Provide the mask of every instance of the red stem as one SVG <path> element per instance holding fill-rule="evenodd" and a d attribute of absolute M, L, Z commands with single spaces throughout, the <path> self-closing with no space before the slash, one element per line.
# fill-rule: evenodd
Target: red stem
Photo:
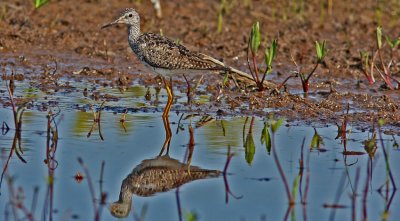
<path fill-rule="evenodd" d="M 252 57 L 253 67 L 255 72 L 256 82 L 258 85 L 260 82 L 259 77 L 259 73 L 258 71 L 256 57 L 252 51 Z"/>
<path fill-rule="evenodd" d="M 287 180 L 286 178 L 283 170 L 278 157 L 275 145 L 275 133 L 273 133 L 272 136 L 272 148 L 273 156 L 275 161 L 280 175 L 284 184 L 288 200 L 291 205 L 292 202 L 291 195 Z"/>

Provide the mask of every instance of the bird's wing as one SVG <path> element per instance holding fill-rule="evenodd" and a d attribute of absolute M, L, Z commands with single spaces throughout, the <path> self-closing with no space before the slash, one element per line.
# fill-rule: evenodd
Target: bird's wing
<path fill-rule="evenodd" d="M 168 69 L 181 69 L 204 70 L 228 70 L 225 66 L 221 65 L 210 60 L 205 58 L 202 54 L 190 51 L 185 47 L 163 36 L 151 33 L 147 33 L 139 37 L 137 43 L 139 48 L 140 48 L 142 59 L 147 63 L 153 67 Z"/>

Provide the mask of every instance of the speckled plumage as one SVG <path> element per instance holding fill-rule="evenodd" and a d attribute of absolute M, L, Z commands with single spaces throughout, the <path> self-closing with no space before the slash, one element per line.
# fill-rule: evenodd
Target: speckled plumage
<path fill-rule="evenodd" d="M 217 170 L 208 170 L 182 163 L 175 159 L 173 159 L 168 156 L 162 156 L 142 161 L 142 163 L 135 167 L 131 173 L 123 180 L 120 193 L 119 200 L 111 205 L 110 209 L 113 215 L 119 217 L 125 217 L 130 211 L 132 199 L 132 195 L 145 196 L 149 196 L 161 192 L 165 192 L 178 187 L 184 184 L 198 179 L 202 179 L 210 177 L 215 177 L 219 176 L 221 172 Z"/>

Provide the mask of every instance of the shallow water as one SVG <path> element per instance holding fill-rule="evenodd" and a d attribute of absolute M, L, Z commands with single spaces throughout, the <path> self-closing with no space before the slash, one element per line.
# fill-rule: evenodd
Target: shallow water
<path fill-rule="evenodd" d="M 145 220 L 179 220 L 179 207 L 184 217 L 189 213 L 196 213 L 200 220 L 280 220 L 284 219 L 315 220 L 338 220 L 351 220 L 354 212 L 358 221 L 363 217 L 363 193 L 367 183 L 366 208 L 368 220 L 379 220 L 388 206 L 389 220 L 400 220 L 400 202 L 392 187 L 380 194 L 377 190 L 387 181 L 386 165 L 381 144 L 378 138 L 378 148 L 372 160 L 373 171 L 369 180 L 367 174 L 368 165 L 371 161 L 364 149 L 363 141 L 372 136 L 372 132 L 361 132 L 353 127 L 347 135 L 347 150 L 366 153 L 362 155 L 344 155 L 341 139 L 335 139 L 338 129 L 335 125 L 317 126 L 316 130 L 324 141 L 320 148 L 310 148 L 314 132 L 313 126 L 283 124 L 274 136 L 275 144 L 272 151 L 276 151 L 291 193 L 296 195 L 294 207 L 287 213 L 289 204 L 284 184 L 278 170 L 277 161 L 260 140 L 264 124 L 269 118 L 254 118 L 252 133 L 255 149 L 254 155 L 244 150 L 245 142 L 253 117 L 241 116 L 218 118 L 210 116 L 211 122 L 196 128 L 198 122 L 204 120 L 203 116 L 187 117 L 191 113 L 178 114 L 174 111 L 170 113 L 169 118 L 172 135 L 169 153 L 170 158 L 187 163 L 186 155 L 190 141 L 189 125 L 193 127 L 194 147 L 190 164 L 201 168 L 223 171 L 227 161 L 228 146 L 233 154 L 225 175 L 192 181 L 179 187 L 179 192 L 175 189 L 145 197 L 133 195 L 132 208 L 127 220 L 138 220 L 142 215 Z M 76 91 L 65 93 L 61 92 L 43 95 L 40 91 L 16 91 L 16 97 L 32 96 L 35 100 L 23 114 L 21 137 L 22 157 L 26 163 L 19 159 L 14 150 L 7 168 L 4 170 L 12 145 L 15 132 L 11 107 L 0 108 L 0 121 L 8 124 L 12 129 L 2 135 L 0 141 L 2 167 L 5 173 L 1 188 L 0 205 L 0 220 L 12 219 L 14 208 L 19 219 L 27 214 L 17 208 L 20 204 L 33 213 L 34 220 L 50 219 L 48 210 L 43 209 L 51 202 L 53 206 L 52 215 L 53 220 L 93 220 L 95 215 L 87 174 L 77 159 L 81 158 L 88 169 L 95 195 L 95 206 L 99 207 L 101 165 L 104 160 L 102 191 L 107 194 L 101 215 L 101 220 L 114 220 L 108 209 L 109 205 L 118 199 L 123 181 L 142 160 L 157 158 L 163 145 L 166 133 L 161 114 L 162 104 L 152 105 L 143 98 L 147 89 L 139 86 L 130 89 L 123 96 L 111 89 L 110 93 L 123 97 L 122 102 L 107 102 L 105 110 L 101 111 L 101 131 L 105 141 L 100 140 L 98 127 L 94 127 L 91 137 L 86 137 L 93 123 L 93 116 L 88 104 L 94 104 L 81 95 L 78 84 Z M 37 108 L 44 102 L 52 104 L 48 101 L 57 101 L 57 107 L 47 107 L 60 114 L 56 118 L 58 133 L 57 148 L 52 163 L 59 165 L 53 170 L 49 170 L 46 163 L 47 113 Z M 400 152 L 395 143 L 400 141 L 400 137 L 383 135 L 384 142 L 389 158 L 389 162 L 396 184 L 400 179 Z M 299 162 L 303 137 L 305 138 L 304 153 L 305 168 L 298 184 L 293 185 L 300 172 Z M 126 116 L 125 130 L 120 122 L 125 107 L 135 107 L 150 106 L 146 111 L 130 108 Z M 5 85 L 1 84 L 2 99 L 7 100 Z M 354 191 L 358 193 L 353 210 L 351 196 Z M 337 209 L 324 208 L 324 204 L 346 207 Z M 53 196 L 47 195 L 48 187 L 53 182 Z M 83 181 L 78 183 L 77 174 L 83 174 Z M 309 188 L 306 192 L 308 169 L 309 173 Z M 305 195 L 307 204 L 301 205 Z M 48 177 L 54 173 L 54 181 Z M 359 169 L 360 175 L 357 180 L 356 175 Z M 174 108 L 179 109 L 181 101 Z M 227 185 L 232 193 L 227 193 Z"/>

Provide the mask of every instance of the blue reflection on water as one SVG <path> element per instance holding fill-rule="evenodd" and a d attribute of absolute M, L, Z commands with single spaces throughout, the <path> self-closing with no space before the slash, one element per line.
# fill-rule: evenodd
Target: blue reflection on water
<path fill-rule="evenodd" d="M 65 215 L 78 215 L 81 220 L 92 220 L 94 216 L 91 198 L 86 177 L 82 183 L 77 183 L 74 178 L 77 172 L 84 173 L 76 158 L 81 157 L 87 165 L 94 183 L 97 199 L 99 194 L 99 179 L 101 162 L 105 161 L 103 190 L 107 193 L 107 204 L 118 199 L 122 180 L 143 160 L 157 157 L 164 142 L 165 133 L 160 113 L 128 113 L 125 133 L 119 121 L 121 114 L 102 112 L 102 130 L 105 140 L 101 141 L 96 127 L 89 139 L 86 136 L 93 122 L 91 114 L 73 110 L 61 112 L 63 118 L 58 125 L 59 131 L 59 138 L 56 156 L 59 165 L 55 172 L 54 190 L 55 220 L 59 220 Z M 247 220 L 259 220 L 263 216 L 270 220 L 280 220 L 284 218 L 288 204 L 284 187 L 274 160 L 259 140 L 264 123 L 263 119 L 256 118 L 253 133 L 256 149 L 255 155 L 251 166 L 246 162 L 243 144 L 243 125 L 246 117 L 224 118 L 225 137 L 220 120 L 214 121 L 194 130 L 195 147 L 191 164 L 202 168 L 223 170 L 226 162 L 227 147 L 230 146 L 235 155 L 229 165 L 227 178 L 230 189 L 234 195 L 243 197 L 239 199 L 229 196 L 229 203 L 225 204 L 225 185 L 222 177 L 195 181 L 180 187 L 179 194 L 182 210 L 197 212 L 201 220 L 237 220 L 243 218 Z M 351 216 L 351 201 L 349 195 L 354 187 L 356 169 L 360 168 L 361 175 L 359 180 L 357 204 L 357 216 L 360 220 L 362 208 L 362 195 L 365 184 L 368 159 L 368 155 L 348 156 L 346 162 L 349 166 L 345 167 L 345 159 L 342 153 L 344 147 L 335 139 L 337 132 L 336 125 L 317 128 L 318 133 L 323 137 L 325 152 L 315 150 L 311 151 L 309 147 L 315 129 L 308 126 L 282 126 L 276 135 L 276 149 L 290 188 L 299 172 L 299 163 L 302 139 L 306 136 L 304 158 L 310 158 L 310 183 L 307 204 L 307 220 L 328 219 L 332 209 L 324 209 L 322 204 L 333 204 L 340 181 L 347 168 L 347 174 L 339 204 L 349 207 L 336 210 L 336 220 L 349 220 Z M 46 113 L 27 110 L 24 116 L 22 138 L 23 156 L 28 163 L 23 163 L 13 156 L 7 170 L 8 175 L 14 177 L 14 188 L 22 187 L 24 194 L 24 203 L 29 209 L 33 196 L 33 187 L 39 186 L 39 196 L 35 216 L 41 219 L 47 184 L 47 167 L 44 163 L 46 147 Z M 175 190 L 148 197 L 133 196 L 133 211 L 137 216 L 144 207 L 149 206 L 144 220 L 178 220 L 178 213 Z M 386 181 L 385 160 L 378 145 L 367 202 L 368 220 L 379 220 L 384 210 L 386 200 L 375 191 Z M 188 126 L 191 122 L 187 119 L 180 122 L 182 130 L 175 134 L 180 116 L 171 113 L 170 117 L 172 133 L 170 157 L 183 161 L 189 140 Z M 395 181 L 399 180 L 399 151 L 392 147 L 392 136 L 384 136 Z M 364 151 L 362 143 L 369 134 L 355 131 L 350 136 L 348 148 L 354 151 Z M 12 130 L 0 138 L 0 147 L 2 151 L 2 165 L 5 164 L 12 143 L 14 131 Z M 3 217 L 9 201 L 9 185 L 3 181 L 0 199 L 0 213 Z M 390 220 L 400 220 L 399 197 L 395 196 L 390 209 Z M 11 110 L 3 108 L 0 112 L 0 121 L 5 121 L 13 126 Z M 303 215 L 298 192 L 294 209 L 296 217 L 302 221 Z M 102 220 L 114 220 L 106 208 L 102 214 Z M 201 118 L 196 117 L 192 119 L 192 125 Z M 305 177 L 302 184 L 304 189 Z"/>

